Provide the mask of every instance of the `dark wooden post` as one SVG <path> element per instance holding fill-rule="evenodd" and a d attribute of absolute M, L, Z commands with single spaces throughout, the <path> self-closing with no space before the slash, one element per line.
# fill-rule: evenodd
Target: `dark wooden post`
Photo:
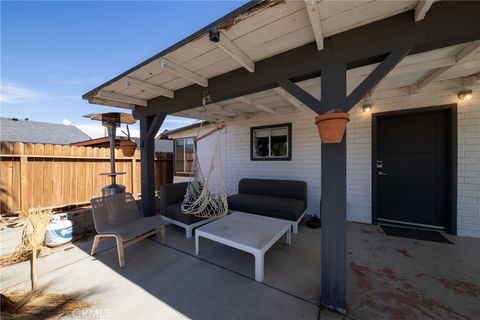
<path fill-rule="evenodd" d="M 346 281 L 347 277 L 346 254 L 346 134 L 342 142 L 338 144 L 322 144 L 321 153 L 321 184 L 322 198 L 321 215 L 322 221 L 321 254 L 322 263 L 321 276 L 321 304 L 341 312 L 346 312 Z M 394 50 L 386 55 L 386 57 L 374 71 L 347 97 L 346 90 L 346 80 L 347 62 L 337 58 L 334 49 L 328 46 L 327 40 L 325 50 L 331 50 L 331 61 L 321 68 L 321 101 L 319 101 L 289 79 L 285 78 L 277 81 L 278 85 L 283 88 L 314 111 L 320 114 L 333 109 L 338 109 L 342 112 L 347 112 L 366 95 L 368 91 L 373 89 L 410 51 L 409 47 L 400 45 Z"/>
<path fill-rule="evenodd" d="M 322 144 L 321 153 L 321 188 L 322 194 L 321 217 L 322 221 L 321 240 L 321 304 L 341 312 L 346 312 L 346 134 L 342 142 L 338 144 Z M 322 69 L 321 88 L 322 102 L 326 109 L 345 109 L 346 97 L 346 64 L 339 63 L 330 65 Z"/>
<path fill-rule="evenodd" d="M 155 135 L 166 117 L 166 114 L 162 113 L 154 116 L 144 116 L 140 117 L 140 139 L 141 161 L 141 183 L 142 205 L 143 212 L 145 216 L 151 216 L 155 215 L 155 183 L 154 152 L 155 154 L 154 139 Z"/>

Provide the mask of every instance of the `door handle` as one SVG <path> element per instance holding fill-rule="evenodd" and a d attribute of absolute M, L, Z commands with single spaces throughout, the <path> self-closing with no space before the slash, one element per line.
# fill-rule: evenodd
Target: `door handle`
<path fill-rule="evenodd" d="M 381 176 L 387 176 L 388 174 L 384 172 L 380 171 L 378 171 L 378 175 Z"/>

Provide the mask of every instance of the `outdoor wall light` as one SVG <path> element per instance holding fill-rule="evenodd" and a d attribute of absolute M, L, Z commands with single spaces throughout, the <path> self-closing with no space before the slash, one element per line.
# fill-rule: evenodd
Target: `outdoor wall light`
<path fill-rule="evenodd" d="M 365 104 L 362 106 L 363 112 L 370 112 L 372 109 L 372 105 L 370 104 Z"/>
<path fill-rule="evenodd" d="M 468 89 L 469 90 L 465 89 L 467 90 L 463 90 L 459 92 L 458 93 L 458 98 L 461 100 L 471 100 L 472 98 L 472 90 Z"/>
<path fill-rule="evenodd" d="M 220 38 L 220 31 L 217 29 L 215 28 L 213 28 L 209 30 L 209 40 L 213 42 L 219 42 Z"/>

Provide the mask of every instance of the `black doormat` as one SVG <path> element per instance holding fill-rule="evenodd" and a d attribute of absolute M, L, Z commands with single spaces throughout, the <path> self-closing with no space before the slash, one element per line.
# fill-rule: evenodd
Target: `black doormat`
<path fill-rule="evenodd" d="M 414 239 L 428 241 L 436 242 L 454 244 L 443 236 L 440 232 L 431 230 L 417 229 L 380 225 L 384 231 L 386 235 L 398 237 Z"/>

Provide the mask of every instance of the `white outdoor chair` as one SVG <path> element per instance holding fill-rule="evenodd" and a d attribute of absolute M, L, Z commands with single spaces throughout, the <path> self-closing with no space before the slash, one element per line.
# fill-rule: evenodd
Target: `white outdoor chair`
<path fill-rule="evenodd" d="M 99 244 L 103 238 L 114 237 L 116 240 L 120 268 L 125 265 L 124 248 L 141 240 L 160 232 L 162 242 L 165 242 L 165 231 L 163 219 L 160 215 L 148 217 L 144 217 L 139 208 L 133 196 L 129 192 L 105 197 L 95 198 L 90 201 L 92 208 L 95 229 L 97 233 L 92 246 L 91 255 L 95 255 Z"/>

